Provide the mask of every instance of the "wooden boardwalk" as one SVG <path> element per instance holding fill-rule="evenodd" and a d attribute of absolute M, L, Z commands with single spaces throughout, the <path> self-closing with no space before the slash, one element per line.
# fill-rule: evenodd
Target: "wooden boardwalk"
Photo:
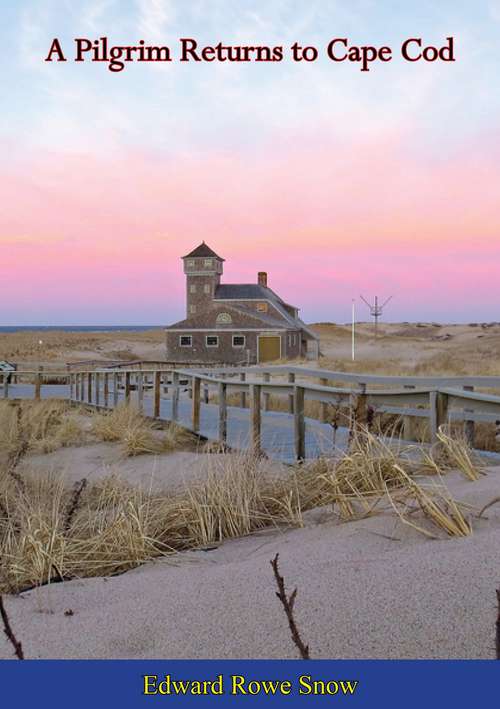
<path fill-rule="evenodd" d="M 330 455 L 345 448 L 348 437 L 348 428 L 338 428 L 335 434 L 331 424 L 340 410 L 351 427 L 368 425 L 379 414 L 392 414 L 403 418 L 403 439 L 414 440 L 414 422 L 422 418 L 427 419 L 431 440 L 435 440 L 440 426 L 453 421 L 461 421 L 470 444 L 474 445 L 475 423 L 495 423 L 499 452 L 500 448 L 500 396 L 489 393 L 500 389 L 500 377 L 389 377 L 282 366 L 210 369 L 153 369 L 144 362 L 142 367 L 97 370 L 89 369 L 74 372 L 40 371 L 18 371 L 0 381 L 0 397 L 22 399 L 55 397 L 103 409 L 112 408 L 123 401 L 134 402 L 144 414 L 156 419 L 173 421 L 211 441 L 216 441 L 231 448 L 261 450 L 274 458 L 289 461 L 316 457 L 321 454 Z M 306 416 L 309 402 L 316 402 L 315 418 Z M 279 410 L 273 410 L 272 400 L 280 402 Z"/>
<path fill-rule="evenodd" d="M 288 413 L 271 411 L 262 413 L 261 430 L 261 450 L 270 457 L 285 462 L 293 462 L 295 458 L 294 435 L 294 416 Z M 341 450 L 345 449 L 349 431 L 344 427 L 337 430 L 335 438 L 335 448 L 333 444 L 333 430 L 331 425 L 305 417 L 305 446 L 306 458 L 314 458 L 320 455 L 332 455 L 335 449 Z M 247 449 L 251 446 L 250 425 L 250 410 L 235 406 L 227 406 L 227 433 L 226 444 L 231 448 L 242 450 Z M 219 405 L 200 401 L 200 424 L 198 433 L 209 441 L 217 442 L 219 438 Z M 177 423 L 192 431 L 192 403 L 187 391 L 180 394 L 178 405 Z M 41 391 L 41 399 L 55 398 L 69 400 L 71 388 L 67 385 L 44 385 Z M 35 385 L 15 384 L 9 387 L 9 399 L 34 399 Z M 173 398 L 161 395 L 159 420 L 172 421 Z M 152 418 L 154 402 L 151 393 L 145 392 L 142 402 L 143 414 Z M 109 407 L 99 404 L 98 409 L 113 408 L 115 400 L 112 384 L 109 390 Z M 131 391 L 130 396 L 130 403 L 139 406 L 138 391 Z M 125 393 L 123 389 L 117 391 L 117 403 L 125 401 Z M 104 386 L 100 383 L 99 400 L 104 403 Z M 89 404 L 86 395 L 81 403 Z M 94 402 L 96 392 L 94 388 L 93 395 Z"/>

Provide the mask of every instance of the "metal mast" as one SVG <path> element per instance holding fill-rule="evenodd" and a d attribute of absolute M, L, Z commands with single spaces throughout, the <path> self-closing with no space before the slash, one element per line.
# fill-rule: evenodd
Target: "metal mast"
<path fill-rule="evenodd" d="M 361 294 L 361 298 L 369 308 L 371 316 L 374 318 L 374 329 L 375 337 L 379 336 L 378 335 L 378 319 L 383 315 L 383 310 L 392 298 L 394 296 L 391 296 L 385 300 L 383 304 L 380 305 L 378 301 L 378 296 L 375 296 L 374 304 L 369 303 Z"/>

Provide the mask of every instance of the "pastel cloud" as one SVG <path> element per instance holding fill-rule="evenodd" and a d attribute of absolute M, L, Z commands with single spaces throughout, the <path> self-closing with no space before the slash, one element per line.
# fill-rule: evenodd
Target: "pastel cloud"
<path fill-rule="evenodd" d="M 494 274 L 499 257 L 497 196 L 500 184 L 499 155 L 495 149 L 478 151 L 478 145 L 464 146 L 464 153 L 444 161 L 421 160 L 408 146 L 407 136 L 358 144 L 357 152 L 324 136 L 306 136 L 296 145 L 277 141 L 256 153 L 243 151 L 172 159 L 139 152 L 124 153 L 116 159 L 38 154 L 0 177 L 6 187 L 1 239 L 6 246 L 0 296 L 13 304 L 11 318 L 22 317 L 22 304 L 34 299 L 42 312 L 80 321 L 166 322 L 183 314 L 183 280 L 179 258 L 203 238 L 227 259 L 226 276 L 232 280 L 254 281 L 257 269 L 268 269 L 272 285 L 291 301 L 296 301 L 309 319 L 345 319 L 351 299 L 361 292 L 398 293 L 392 316 L 404 318 L 431 316 L 438 306 L 453 319 L 494 316 L 497 286 Z M 461 302 L 464 283 L 467 287 L 468 311 Z"/>
<path fill-rule="evenodd" d="M 361 292 L 398 295 L 391 306 L 391 317 L 402 319 L 497 319 L 500 168 L 497 38 L 498 0 L 483 0 L 470 9 L 454 0 L 421 0 L 381 9 L 380 3 L 277 0 L 234 3 L 227 0 L 187 3 L 176 0 L 92 0 L 67 4 L 63 14 L 55 0 L 7 2 L 4 35 L 7 50 L 0 79 L 8 98 L 0 119 L 0 147 L 11 162 L 0 170 L 2 188 L 0 294 L 10 322 L 167 322 L 183 315 L 184 288 L 179 257 L 204 238 L 226 258 L 227 280 L 254 280 L 257 269 L 268 269 L 272 287 L 303 308 L 306 319 L 347 320 L 351 299 Z M 402 38 L 418 33 L 435 42 L 454 34 L 460 59 L 452 66 L 389 64 L 364 76 L 354 67 L 321 61 L 313 65 L 208 65 L 132 66 L 115 76 L 102 65 L 45 64 L 42 60 L 54 35 L 70 46 L 75 34 L 108 35 L 116 42 L 146 41 L 173 43 L 181 36 L 193 36 L 209 44 L 217 41 L 290 45 L 296 39 L 322 47 L 334 35 L 396 47 Z"/>

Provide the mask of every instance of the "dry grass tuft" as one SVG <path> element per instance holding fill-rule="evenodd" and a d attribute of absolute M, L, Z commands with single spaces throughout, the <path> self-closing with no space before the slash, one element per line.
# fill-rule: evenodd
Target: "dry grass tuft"
<path fill-rule="evenodd" d="M 192 444 L 194 437 L 186 430 L 172 423 L 165 432 L 156 431 L 153 427 L 153 423 L 142 416 L 138 409 L 133 406 L 122 403 L 110 412 L 99 414 L 93 419 L 93 433 L 101 440 L 108 442 L 122 442 L 125 455 L 130 456 L 135 456 L 143 454 L 157 454 L 178 450 Z"/>
<path fill-rule="evenodd" d="M 77 445 L 83 441 L 84 434 L 78 421 L 76 412 L 68 403 L 57 400 L 47 400 L 36 402 L 32 401 L 22 402 L 0 402 L 0 453 L 4 453 L 10 459 L 28 452 L 39 453 L 46 453 L 65 446 Z"/>
<path fill-rule="evenodd" d="M 25 474 L 23 490 L 4 472 L 0 477 L 0 591 L 16 591 L 58 580 L 118 573 L 165 554 L 200 547 L 232 537 L 244 535 L 271 524 L 297 524 L 297 512 L 291 500 L 290 491 L 284 481 L 277 483 L 263 476 L 256 462 L 249 458 L 226 456 L 204 481 L 174 494 L 154 493 L 125 484 L 115 477 L 92 483 L 80 483 L 72 489 L 66 488 L 61 478 Z"/>
<path fill-rule="evenodd" d="M 427 536 L 435 537 L 437 532 L 444 531 L 447 535 L 460 537 L 471 533 L 471 526 L 466 517 L 466 508 L 452 498 L 441 478 L 446 469 L 442 469 L 431 455 L 415 446 L 402 447 L 400 442 L 391 441 L 387 442 L 364 430 L 354 438 L 350 450 L 337 461 L 322 459 L 304 467 L 304 473 L 299 473 L 302 505 L 302 509 L 329 504 L 335 508 L 343 521 L 361 518 L 389 505 L 403 522 L 413 527 Z M 440 475 L 440 484 L 429 485 L 416 481 L 422 474 L 430 472 Z M 410 522 L 407 515 L 418 512 L 429 528 Z"/>
<path fill-rule="evenodd" d="M 302 526 L 304 512 L 320 506 L 331 506 L 341 521 L 355 520 L 378 511 L 395 512 L 401 521 L 428 537 L 448 536 L 461 537 L 472 533 L 467 508 L 452 498 L 442 481 L 443 469 L 434 461 L 434 472 L 440 479 L 432 484 L 420 473 L 428 467 L 418 447 L 403 448 L 397 441 L 385 441 L 365 431 L 354 436 L 349 451 L 336 460 L 325 458 L 275 474 L 269 472 L 266 461 L 246 453 L 212 456 L 207 476 L 182 490 L 168 493 L 139 489 L 112 477 L 95 482 L 81 481 L 72 488 L 67 487 L 61 478 L 23 473 L 22 485 L 7 466 L 0 467 L 0 591 L 16 591 L 58 580 L 119 573 L 160 556 L 183 550 L 202 548 L 229 538 L 240 537 L 271 526 Z M 135 411 L 122 410 L 101 419 L 97 425 L 103 437 L 114 440 L 123 429 L 145 431 L 148 436 L 138 447 L 137 436 L 132 450 L 149 449 L 152 433 Z M 175 442 L 178 433 L 174 430 L 170 434 Z"/>
<path fill-rule="evenodd" d="M 449 431 L 449 427 L 441 426 L 437 434 L 438 439 L 441 444 L 439 454 L 442 460 L 444 457 L 444 464 L 451 468 L 455 468 L 461 471 L 469 480 L 477 480 L 484 472 L 483 467 L 476 454 L 471 450 L 464 437 L 460 435 L 451 435 Z"/>

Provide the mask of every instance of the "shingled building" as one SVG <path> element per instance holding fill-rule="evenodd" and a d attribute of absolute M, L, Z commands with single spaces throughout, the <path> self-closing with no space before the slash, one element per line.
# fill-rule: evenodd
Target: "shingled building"
<path fill-rule="evenodd" d="M 319 337 L 304 324 L 298 315 L 298 308 L 283 301 L 267 284 L 267 274 L 259 271 L 257 283 L 245 284 L 221 284 L 224 259 L 219 256 L 203 241 L 199 246 L 182 258 L 186 277 L 186 297 L 187 311 L 185 319 L 166 328 L 167 361 L 176 363 L 227 364 L 252 364 L 281 359 L 291 359 L 299 357 L 317 358 L 319 354 Z"/>

